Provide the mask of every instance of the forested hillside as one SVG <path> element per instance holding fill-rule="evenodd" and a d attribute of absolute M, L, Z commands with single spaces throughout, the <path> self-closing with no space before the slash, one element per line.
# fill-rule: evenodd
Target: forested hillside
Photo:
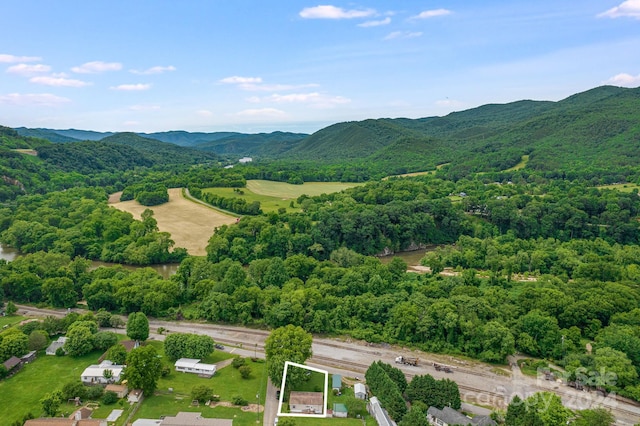
<path fill-rule="evenodd" d="M 640 121 L 636 112 L 640 107 L 640 89 L 628 89 L 604 86 L 555 102 L 520 101 L 503 105 L 489 105 L 440 117 L 413 120 L 405 119 L 384 119 L 336 124 L 316 132 L 284 155 L 290 158 L 338 163 L 345 159 L 374 163 L 385 162 L 388 174 L 405 169 L 410 172 L 434 169 L 436 165 L 448 163 L 448 177 L 458 179 L 472 173 L 504 170 L 519 163 L 523 155 L 529 155 L 529 167 L 546 172 L 558 170 L 594 172 L 613 163 L 623 168 L 637 164 L 639 153 Z"/>

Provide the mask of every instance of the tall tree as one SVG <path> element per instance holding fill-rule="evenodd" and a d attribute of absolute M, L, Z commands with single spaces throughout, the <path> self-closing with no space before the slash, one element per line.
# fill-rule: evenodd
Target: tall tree
<path fill-rule="evenodd" d="M 139 343 L 140 341 L 144 341 L 148 338 L 149 334 L 149 323 L 147 318 L 145 314 L 141 312 L 134 312 L 129 315 L 127 322 L 126 328 L 126 332 L 127 336 Z"/>
<path fill-rule="evenodd" d="M 128 381 L 128 386 L 133 389 L 142 389 L 145 395 L 152 395 L 157 386 L 157 382 L 161 375 L 162 365 L 156 351 L 153 346 L 144 346 L 133 349 L 127 356 L 126 361 L 126 367 L 123 373 L 124 378 Z"/>
<path fill-rule="evenodd" d="M 265 352 L 267 364 L 267 370 L 270 378 L 274 385 L 280 387 L 282 384 L 282 378 L 285 360 L 301 364 L 311 357 L 312 353 L 312 336 L 299 326 L 287 325 L 287 326 L 274 329 L 265 342 Z M 296 376 L 291 378 L 295 382 L 302 378 Z"/>
<path fill-rule="evenodd" d="M 64 345 L 64 348 L 70 356 L 81 356 L 91 352 L 94 348 L 94 335 L 89 327 L 82 325 L 75 326 L 67 332 L 67 339 Z"/>

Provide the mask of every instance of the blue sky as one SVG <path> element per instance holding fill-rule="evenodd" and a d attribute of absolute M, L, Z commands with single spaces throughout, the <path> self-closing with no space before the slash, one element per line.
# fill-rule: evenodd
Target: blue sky
<path fill-rule="evenodd" d="M 311 133 L 336 122 L 388 117 L 416 118 L 441 115 L 490 103 L 504 103 L 523 99 L 556 100 L 605 84 L 629 87 L 640 86 L 640 0 L 543 0 L 533 1 L 361 0 L 355 1 L 239 0 L 1 0 L 0 13 L 0 124 L 13 127 L 71 128 L 102 131 L 132 131 L 149 132 L 170 130 L 264 132 L 279 130 Z"/>

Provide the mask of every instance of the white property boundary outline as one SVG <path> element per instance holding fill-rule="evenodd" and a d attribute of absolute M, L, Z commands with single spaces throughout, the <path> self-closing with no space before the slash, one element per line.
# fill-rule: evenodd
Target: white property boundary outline
<path fill-rule="evenodd" d="M 328 389 L 328 379 L 329 375 L 328 371 L 289 361 L 285 361 L 282 382 L 282 389 L 279 400 L 277 416 L 290 417 L 317 418 L 327 418 Z M 306 414 L 286 413 L 282 412 L 283 399 L 285 394 L 284 390 L 286 389 L 286 379 L 289 365 L 296 367 L 324 374 L 324 384 L 323 407 L 323 414 Z"/>

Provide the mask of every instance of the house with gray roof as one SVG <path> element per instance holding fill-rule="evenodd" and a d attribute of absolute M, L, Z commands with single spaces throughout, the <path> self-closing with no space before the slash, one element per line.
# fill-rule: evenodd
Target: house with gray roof
<path fill-rule="evenodd" d="M 496 426 L 496 422 L 488 416 L 478 416 L 471 418 L 464 415 L 458 411 L 450 407 L 445 407 L 441 410 L 432 406 L 427 410 L 427 419 L 430 425 L 443 426 Z"/>

